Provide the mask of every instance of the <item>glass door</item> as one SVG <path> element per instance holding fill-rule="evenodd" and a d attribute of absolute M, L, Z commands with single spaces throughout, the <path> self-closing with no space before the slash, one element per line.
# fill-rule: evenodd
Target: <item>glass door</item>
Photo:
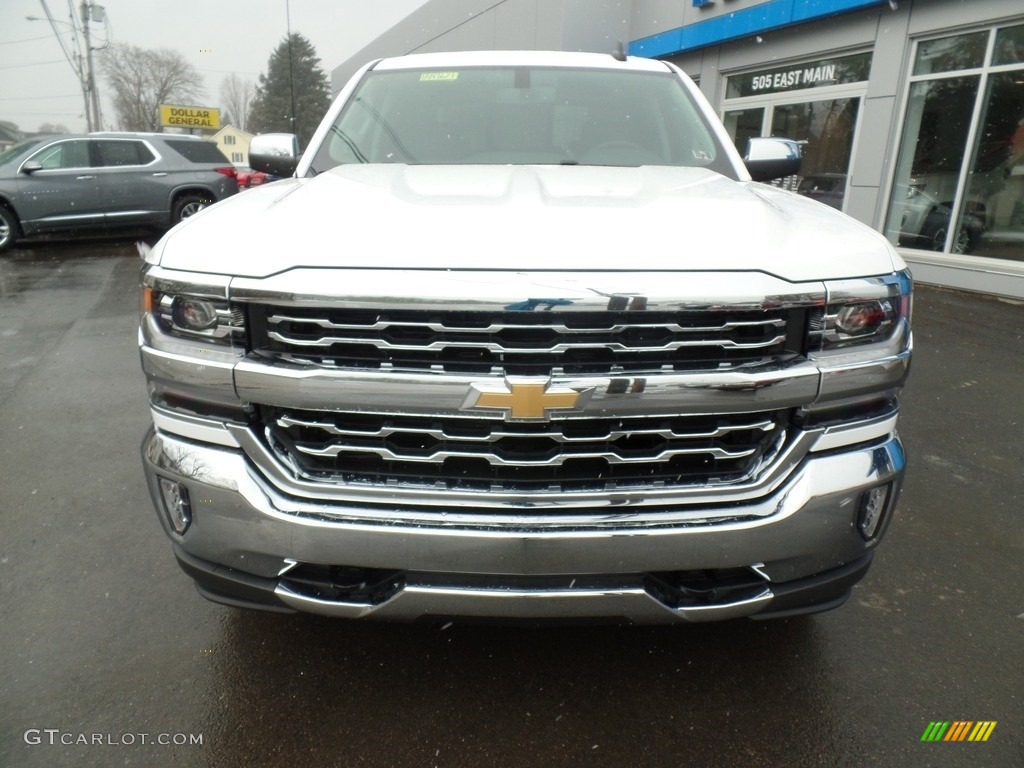
<path fill-rule="evenodd" d="M 789 188 L 838 209 L 843 209 L 848 183 L 848 176 L 861 99 L 852 97 L 776 105 L 772 110 L 771 135 L 793 139 L 801 143 L 803 157 L 799 176 L 790 178 Z"/>
<path fill-rule="evenodd" d="M 784 137 L 802 144 L 803 160 L 800 174 L 775 183 L 841 210 L 845 203 L 862 99 L 866 93 L 872 58 L 869 51 L 826 59 L 793 63 L 762 70 L 730 75 L 727 79 L 723 121 L 738 150 L 744 155 L 749 138 L 763 136 Z"/>
<path fill-rule="evenodd" d="M 861 102 L 860 95 L 846 95 L 806 101 L 794 101 L 788 93 L 788 100 L 774 99 L 766 105 L 727 110 L 723 116 L 724 123 L 738 150 L 745 154 L 748 139 L 753 137 L 772 136 L 793 139 L 802 145 L 803 158 L 800 174 L 781 180 L 778 185 L 812 198 L 838 209 L 843 210 Z"/>

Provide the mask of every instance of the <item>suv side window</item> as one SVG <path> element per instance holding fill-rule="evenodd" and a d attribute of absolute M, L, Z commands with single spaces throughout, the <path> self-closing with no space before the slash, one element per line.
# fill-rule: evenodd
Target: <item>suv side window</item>
<path fill-rule="evenodd" d="M 192 163 L 228 163 L 226 156 L 222 153 L 216 143 L 204 140 L 170 139 L 164 139 L 165 145 Z"/>
<path fill-rule="evenodd" d="M 88 151 L 88 143 L 85 139 L 64 141 L 48 146 L 29 159 L 39 163 L 43 169 L 49 170 L 56 169 L 86 168 L 90 166 Z"/>
<path fill-rule="evenodd" d="M 145 165 L 152 162 L 156 159 L 154 154 L 143 142 L 128 140 L 93 140 L 98 153 L 98 165 L 104 167 L 131 166 Z"/>

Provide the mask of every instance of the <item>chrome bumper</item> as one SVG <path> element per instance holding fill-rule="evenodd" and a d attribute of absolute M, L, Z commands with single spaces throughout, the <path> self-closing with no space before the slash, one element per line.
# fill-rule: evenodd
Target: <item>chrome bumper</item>
<path fill-rule="evenodd" d="M 172 531 L 162 513 L 158 514 L 187 572 L 195 577 L 204 595 L 224 603 L 344 616 L 413 620 L 426 615 L 537 618 L 618 618 L 640 623 L 706 620 L 818 610 L 840 604 L 855 581 L 865 573 L 876 538 L 866 543 L 855 528 L 861 492 L 873 486 L 893 482 L 886 517 L 895 503 L 905 464 L 902 446 L 894 434 L 851 448 L 811 453 L 782 484 L 761 498 L 727 506 L 696 500 L 658 510 L 631 511 L 629 507 L 580 509 L 545 520 L 542 510 L 527 510 L 521 518 L 474 517 L 463 510 L 427 519 L 416 513 L 284 496 L 255 470 L 241 450 L 199 443 L 157 430 L 148 432 L 141 450 L 150 492 L 160 510 L 158 476 L 184 484 L 193 502 L 193 522 L 182 537 Z M 297 591 L 287 584 L 287 573 L 299 563 L 390 570 L 400 575 L 384 600 L 330 600 Z M 735 599 L 704 605 L 674 605 L 649 587 L 650 574 L 745 568 L 763 576 L 763 585 Z M 818 585 L 801 600 L 792 598 L 801 584 Z"/>

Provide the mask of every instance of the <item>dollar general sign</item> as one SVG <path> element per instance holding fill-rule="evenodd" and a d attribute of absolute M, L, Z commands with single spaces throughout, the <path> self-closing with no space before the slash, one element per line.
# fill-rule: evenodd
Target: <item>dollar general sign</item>
<path fill-rule="evenodd" d="M 218 130 L 221 126 L 219 110 L 215 108 L 187 106 L 159 105 L 161 126 L 187 128 L 205 128 Z"/>

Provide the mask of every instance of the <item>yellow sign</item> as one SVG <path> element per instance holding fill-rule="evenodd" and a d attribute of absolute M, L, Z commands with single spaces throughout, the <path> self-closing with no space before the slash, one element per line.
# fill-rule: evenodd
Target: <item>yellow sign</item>
<path fill-rule="evenodd" d="M 161 126 L 187 128 L 200 128 L 218 130 L 221 126 L 219 109 L 206 107 L 159 105 Z"/>

